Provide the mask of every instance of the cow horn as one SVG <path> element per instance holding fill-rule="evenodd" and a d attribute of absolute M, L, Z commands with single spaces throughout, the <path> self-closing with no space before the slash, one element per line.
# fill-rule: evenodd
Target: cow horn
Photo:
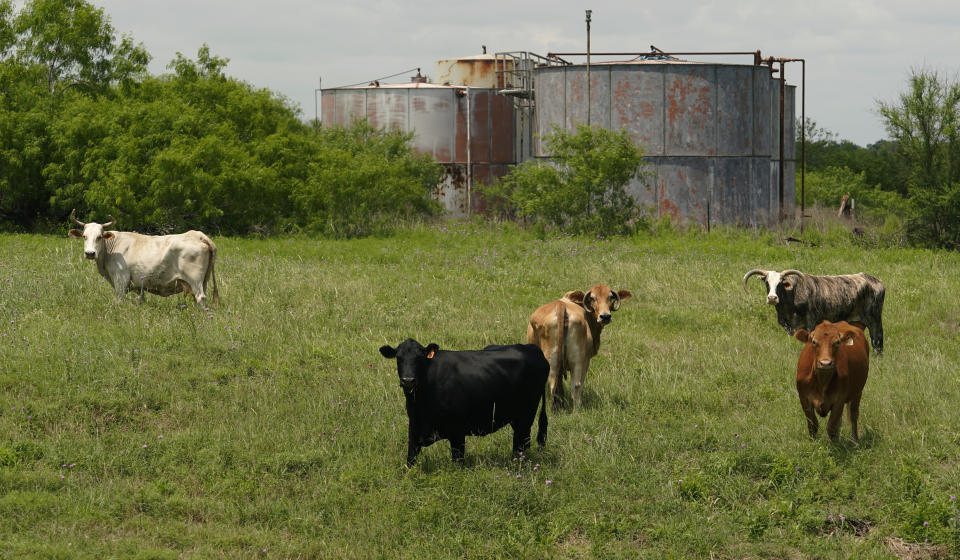
<path fill-rule="evenodd" d="M 112 220 L 107 223 L 101 225 L 105 228 L 112 226 L 115 222 L 116 221 L 111 214 L 107 216 Z"/>
<path fill-rule="evenodd" d="M 781 272 L 781 277 L 789 275 L 794 275 L 801 276 L 805 274 L 800 271 L 793 269 L 788 269 Z"/>
<path fill-rule="evenodd" d="M 612 311 L 617 311 L 620 307 L 621 303 L 621 299 L 619 295 L 614 291 L 611 291 L 611 295 L 614 299 L 613 303 L 611 307 Z"/>
<path fill-rule="evenodd" d="M 86 227 L 86 224 L 78 220 L 75 216 L 75 209 L 73 209 L 70 215 L 70 220 L 71 220 L 76 224 L 82 227 Z"/>
<path fill-rule="evenodd" d="M 753 275 L 759 275 L 766 278 L 768 272 L 758 269 L 753 269 L 746 273 L 743 278 L 742 282 L 744 291 L 749 293 L 748 289 L 746 284 L 748 279 Z"/>

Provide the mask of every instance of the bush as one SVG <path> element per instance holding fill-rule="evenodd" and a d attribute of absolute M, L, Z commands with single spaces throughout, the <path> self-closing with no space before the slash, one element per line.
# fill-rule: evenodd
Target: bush
<path fill-rule="evenodd" d="M 908 202 L 895 192 L 884 191 L 873 185 L 867 184 L 865 172 L 855 172 L 846 167 L 830 167 L 807 171 L 805 181 L 806 205 L 811 206 L 815 203 L 836 210 L 839 206 L 843 197 L 847 192 L 855 200 L 857 213 L 878 218 L 890 213 L 902 216 L 907 214 Z M 800 204 L 801 190 L 796 191 L 797 203 Z"/>
<path fill-rule="evenodd" d="M 502 213 L 516 215 L 542 227 L 551 227 L 567 233 L 590 233 L 602 236 L 631 233 L 641 215 L 641 209 L 627 188 L 632 179 L 645 177 L 642 149 L 636 146 L 625 131 L 616 132 L 601 128 L 591 128 L 581 125 L 574 134 L 557 128 L 545 138 L 548 151 L 552 156 L 549 162 L 530 161 L 514 166 L 508 174 L 495 184 L 482 189 L 486 197 L 499 201 Z"/>

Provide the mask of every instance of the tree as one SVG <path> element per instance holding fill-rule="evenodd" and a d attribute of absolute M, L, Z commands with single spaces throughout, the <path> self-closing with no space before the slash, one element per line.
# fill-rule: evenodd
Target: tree
<path fill-rule="evenodd" d="M 573 233 L 592 233 L 600 235 L 611 235 L 629 232 L 640 215 L 640 208 L 628 190 L 629 183 L 635 178 L 643 179 L 643 150 L 636 146 L 626 131 L 617 132 L 602 128 L 580 125 L 574 134 L 555 127 L 545 138 L 548 153 L 552 154 L 550 162 L 528 161 L 516 166 L 501 180 L 483 191 L 488 198 L 505 201 L 507 210 L 543 226 L 549 226 Z"/>
<path fill-rule="evenodd" d="M 35 66 L 42 69 L 47 90 L 52 94 L 74 86 L 101 92 L 112 84 L 128 82 L 144 74 L 150 57 L 142 45 L 134 45 L 132 38 L 124 36 L 117 42 L 116 33 L 102 10 L 83 0 L 32 0 L 27 3 L 16 19 L 14 30 L 20 38 L 17 54 L 18 60 L 25 66 Z"/>
<path fill-rule="evenodd" d="M 948 82 L 935 71 L 925 70 L 912 70 L 907 89 L 894 103 L 879 102 L 878 106 L 888 133 L 896 145 L 895 154 L 903 168 L 907 170 L 908 191 L 912 209 L 907 228 L 921 242 L 943 247 L 960 248 L 960 131 L 960 84 Z"/>

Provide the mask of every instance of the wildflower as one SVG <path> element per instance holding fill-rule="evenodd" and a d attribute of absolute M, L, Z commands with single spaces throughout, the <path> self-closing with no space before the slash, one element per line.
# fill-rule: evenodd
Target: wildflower
<path fill-rule="evenodd" d="M 924 521 L 923 524 L 924 527 L 927 527 L 929 523 L 927 522 L 929 521 Z"/>
<path fill-rule="evenodd" d="M 71 463 L 73 464 L 70 464 L 68 468 L 72 469 L 73 468 L 76 466 L 76 463 Z"/>
<path fill-rule="evenodd" d="M 951 495 L 950 497 L 950 501 L 954 501 L 956 500 L 956 496 L 955 495 Z"/>
<path fill-rule="evenodd" d="M 552 484 L 552 480 L 548 479 L 545 482 L 546 485 L 550 485 Z"/>
<path fill-rule="evenodd" d="M 745 448 L 746 446 L 746 444 L 745 443 L 741 443 L 741 448 Z"/>
<path fill-rule="evenodd" d="M 158 441 L 159 439 L 163 439 L 163 435 L 158 435 L 157 437 Z"/>
<path fill-rule="evenodd" d="M 521 474 L 517 474 L 516 477 L 518 479 L 519 479 L 523 476 Z"/>
<path fill-rule="evenodd" d="M 147 444 L 143 444 L 142 447 L 144 449 L 146 449 L 148 447 Z"/>

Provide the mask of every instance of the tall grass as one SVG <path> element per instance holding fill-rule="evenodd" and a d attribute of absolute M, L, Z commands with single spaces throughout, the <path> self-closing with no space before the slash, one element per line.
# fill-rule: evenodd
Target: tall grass
<path fill-rule="evenodd" d="M 178 297 L 114 302 L 111 291 L 71 239 L 39 236 L 0 235 L 0 557 L 97 558 L 738 557 L 949 557 L 960 549 L 960 414 L 960 257 L 955 253 L 864 247 L 824 232 L 817 247 L 786 243 L 782 234 L 722 230 L 704 234 L 661 229 L 629 239 L 536 238 L 509 226 L 451 224 L 419 227 L 390 238 L 346 241 L 217 239 L 221 305 L 205 311 Z M 381 358 L 376 348 L 412 337 L 453 350 L 524 341 L 527 317 L 538 305 L 598 281 L 635 293 L 614 316 L 588 374 L 582 410 L 551 415 L 548 445 L 516 461 L 510 455 L 510 429 L 468 441 L 465 467 L 452 465 L 445 441 L 426 449 L 413 469 L 404 468 L 406 419 L 394 362 Z M 753 267 L 796 268 L 813 273 L 871 272 L 886 283 L 886 355 L 873 358 L 861 408 L 861 444 L 852 443 L 845 419 L 839 443 L 808 437 L 793 382 L 800 343 L 785 335 L 755 284 L 748 295 L 739 286 L 743 273 Z"/>

